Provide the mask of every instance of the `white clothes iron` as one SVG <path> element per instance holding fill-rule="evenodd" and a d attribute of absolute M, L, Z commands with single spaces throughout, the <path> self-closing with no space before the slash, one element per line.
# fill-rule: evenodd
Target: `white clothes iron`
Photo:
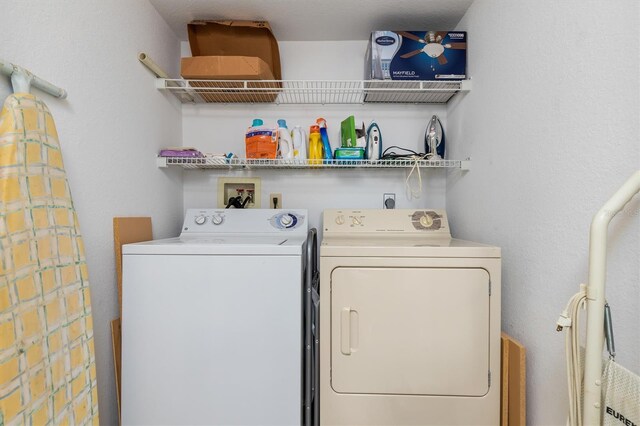
<path fill-rule="evenodd" d="M 433 115 L 425 132 L 425 152 L 429 155 L 428 159 L 437 160 L 443 159 L 445 155 L 445 136 L 443 127 L 437 115 Z"/>
<path fill-rule="evenodd" d="M 381 134 L 380 129 L 374 119 L 370 124 L 367 130 L 366 158 L 370 160 L 376 160 L 380 159 L 382 152 L 382 138 Z"/>

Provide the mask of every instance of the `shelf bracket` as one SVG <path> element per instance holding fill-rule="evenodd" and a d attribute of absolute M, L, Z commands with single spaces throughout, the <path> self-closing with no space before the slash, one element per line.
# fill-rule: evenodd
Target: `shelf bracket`
<path fill-rule="evenodd" d="M 167 168 L 168 166 L 166 157 L 156 157 L 157 167 L 160 168 Z"/>

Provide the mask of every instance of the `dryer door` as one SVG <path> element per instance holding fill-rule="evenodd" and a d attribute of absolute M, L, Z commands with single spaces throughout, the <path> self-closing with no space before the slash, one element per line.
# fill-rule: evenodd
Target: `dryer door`
<path fill-rule="evenodd" d="M 335 392 L 343 393 L 472 396 L 484 396 L 489 390 L 489 318 L 490 281 L 488 272 L 481 268 L 426 268 L 392 267 L 386 268 L 340 267 L 333 270 L 331 277 L 331 385 Z"/>

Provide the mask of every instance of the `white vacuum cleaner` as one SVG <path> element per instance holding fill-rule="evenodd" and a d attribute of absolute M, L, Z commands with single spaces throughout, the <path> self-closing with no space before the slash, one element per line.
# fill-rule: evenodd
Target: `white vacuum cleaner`
<path fill-rule="evenodd" d="M 589 268 L 589 283 L 580 285 L 580 292 L 573 296 L 557 323 L 557 330 L 569 329 L 566 339 L 570 408 L 567 424 L 571 426 L 584 426 L 632 424 L 640 425 L 640 377 L 615 363 L 615 351 L 610 313 L 605 300 L 606 253 L 608 224 L 640 190 L 640 171 L 636 171 L 604 205 L 593 218 L 590 231 Z M 586 304 L 587 314 L 586 345 L 583 371 L 579 346 L 579 309 Z M 607 348 L 610 355 L 603 372 L 602 349 L 606 332 Z M 584 385 L 584 394 L 580 392 Z"/>

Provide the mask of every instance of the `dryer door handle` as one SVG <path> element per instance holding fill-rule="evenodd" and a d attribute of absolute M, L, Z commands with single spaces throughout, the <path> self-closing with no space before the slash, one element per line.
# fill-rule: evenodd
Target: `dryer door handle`
<path fill-rule="evenodd" d="M 340 341 L 341 353 L 345 355 L 350 355 L 355 352 L 358 345 L 358 312 L 348 307 L 343 307 L 341 311 L 340 330 Z"/>
<path fill-rule="evenodd" d="M 350 317 L 351 309 L 348 307 L 343 307 L 341 313 L 341 350 L 342 354 L 347 355 L 351 355 L 350 338 Z"/>

